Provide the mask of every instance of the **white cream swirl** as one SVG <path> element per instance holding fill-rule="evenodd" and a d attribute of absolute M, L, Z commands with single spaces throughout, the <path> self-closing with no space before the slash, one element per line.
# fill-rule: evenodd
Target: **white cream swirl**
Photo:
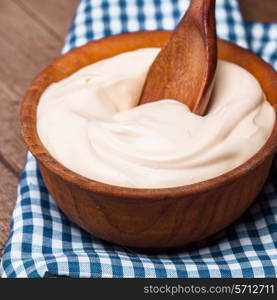
<path fill-rule="evenodd" d="M 151 48 L 129 52 L 95 63 L 80 70 L 69 77 L 48 87 L 40 99 L 37 114 L 37 126 L 39 137 L 52 156 L 69 169 L 88 178 L 102 182 L 125 187 L 148 188 L 160 188 L 180 186 L 195 183 L 215 177 L 235 168 L 249 159 L 263 146 L 270 135 L 275 121 L 275 112 L 271 105 L 266 101 L 262 90 L 256 79 L 249 72 L 234 64 L 219 60 L 215 86 L 208 114 L 203 117 L 194 114 L 184 105 L 174 100 L 163 100 L 139 106 L 137 105 L 147 72 L 159 49 Z"/>

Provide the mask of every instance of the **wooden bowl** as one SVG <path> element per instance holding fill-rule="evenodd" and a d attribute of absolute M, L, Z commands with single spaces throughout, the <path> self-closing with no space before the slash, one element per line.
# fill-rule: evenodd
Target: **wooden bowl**
<path fill-rule="evenodd" d="M 251 204 L 263 187 L 269 171 L 275 151 L 277 142 L 277 121 L 270 137 L 262 149 L 248 161 L 230 172 L 212 179 L 195 184 L 171 188 L 155 189 L 138 189 L 115 186 L 91 180 L 81 176 L 64 167 L 52 157 L 39 139 L 36 126 L 36 117 L 37 107 L 41 94 L 52 82 L 56 82 L 68 76 L 84 66 L 100 60 L 123 52 L 146 47 L 162 47 L 170 33 L 162 31 L 123 34 L 88 43 L 84 46 L 76 49 L 57 59 L 39 74 L 28 89 L 21 105 L 21 117 L 22 135 L 29 149 L 38 161 L 43 178 L 48 190 L 62 211 L 74 222 L 94 236 L 117 244 L 130 247 L 154 249 L 165 249 L 183 246 L 205 238 L 227 226 L 239 217 Z M 252 73 L 259 81 L 269 101 L 277 110 L 277 76 L 275 71 L 265 62 L 250 52 L 228 42 L 219 40 L 219 58 L 236 63 Z"/>

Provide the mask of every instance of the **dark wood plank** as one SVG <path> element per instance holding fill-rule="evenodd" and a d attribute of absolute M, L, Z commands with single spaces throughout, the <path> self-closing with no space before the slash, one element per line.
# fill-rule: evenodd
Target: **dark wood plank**
<path fill-rule="evenodd" d="M 0 0 L 0 34 L 2 42 L 0 47 L 5 49 L 1 49 L 1 62 L 0 66 L 1 70 L 0 80 L 4 82 L 10 89 L 21 95 L 32 78 L 53 59 L 58 55 L 62 44 L 60 40 L 55 37 L 46 29 L 34 19 L 30 16 L 19 6 L 15 2 L 8 0 Z"/>
<path fill-rule="evenodd" d="M 244 16 L 247 20 L 251 21 L 270 22 L 277 22 L 277 1 L 275 0 L 239 0 L 240 5 Z"/>
<path fill-rule="evenodd" d="M 15 175 L 11 172 L 0 162 L 0 172 L 1 176 L 0 185 L 0 211 L 1 209 L 0 218 L 0 256 L 1 258 L 2 251 L 8 236 L 9 231 L 10 217 L 15 202 L 16 196 L 16 191 L 18 179 Z"/>
<path fill-rule="evenodd" d="M 63 41 L 68 30 L 70 24 L 70 20 L 75 13 L 76 7 L 79 1 L 80 0 L 49 0 L 45 1 L 31 0 L 25 1 L 27 0 L 14 0 L 29 14 L 34 18 L 36 18 L 39 22 L 43 23 L 46 28 L 57 37 L 62 41 Z"/>
<path fill-rule="evenodd" d="M 18 119 L 19 112 L 18 97 L 14 94 L 8 94 L 4 89 L 0 87 L 0 118 L 1 122 L 0 133 L 0 161 L 6 165 L 15 175 L 19 175 L 21 171 L 24 160 L 25 162 L 26 147 L 22 140 L 19 127 L 19 117 Z"/>
<path fill-rule="evenodd" d="M 8 90 L 12 94 L 16 94 L 18 97 L 18 103 L 19 101 L 19 97 L 23 95 L 23 93 L 30 81 L 33 76 L 38 72 L 38 68 L 27 56 L 22 53 L 18 47 L 11 45 L 3 36 L 0 31 L 1 46 L 0 55 L 1 55 L 0 72 L 0 81 L 2 85 L 6 91 Z M 1 19 L 1 12 L 0 14 L 0 21 Z"/>

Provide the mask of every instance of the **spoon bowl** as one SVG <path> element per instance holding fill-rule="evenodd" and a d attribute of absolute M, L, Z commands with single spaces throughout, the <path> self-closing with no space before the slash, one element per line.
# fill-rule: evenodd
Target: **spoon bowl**
<path fill-rule="evenodd" d="M 173 99 L 181 102 L 185 104 L 195 113 L 203 116 L 208 105 L 213 86 L 217 62 L 217 43 L 215 19 L 215 0 L 192 0 L 190 5 L 186 13 L 178 25 L 153 63 L 149 70 L 139 103 L 142 104 L 163 99 Z"/>

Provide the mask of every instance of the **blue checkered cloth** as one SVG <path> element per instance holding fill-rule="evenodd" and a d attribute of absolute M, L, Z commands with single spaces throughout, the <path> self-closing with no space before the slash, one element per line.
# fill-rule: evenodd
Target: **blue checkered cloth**
<path fill-rule="evenodd" d="M 82 230 L 65 217 L 48 193 L 38 169 L 37 162 L 29 152 L 18 188 L 18 196 L 11 222 L 11 231 L 4 253 L 1 265 L 1 277 L 30 277 L 59 276 L 82 277 L 245 277 L 276 277 L 277 271 L 277 159 L 273 165 L 270 175 L 264 188 L 252 206 L 240 219 L 223 231 L 193 246 L 174 253 L 151 254 L 147 253 L 136 253 L 95 238 Z M 144 30 L 173 29 L 189 4 L 189 0 L 81 0 L 73 24 L 67 37 L 63 53 L 88 41 L 123 32 Z M 247 23 L 242 18 L 236 0 L 217 0 L 217 28 L 219 37 L 232 41 L 255 52 L 277 68 L 277 24 Z"/>

